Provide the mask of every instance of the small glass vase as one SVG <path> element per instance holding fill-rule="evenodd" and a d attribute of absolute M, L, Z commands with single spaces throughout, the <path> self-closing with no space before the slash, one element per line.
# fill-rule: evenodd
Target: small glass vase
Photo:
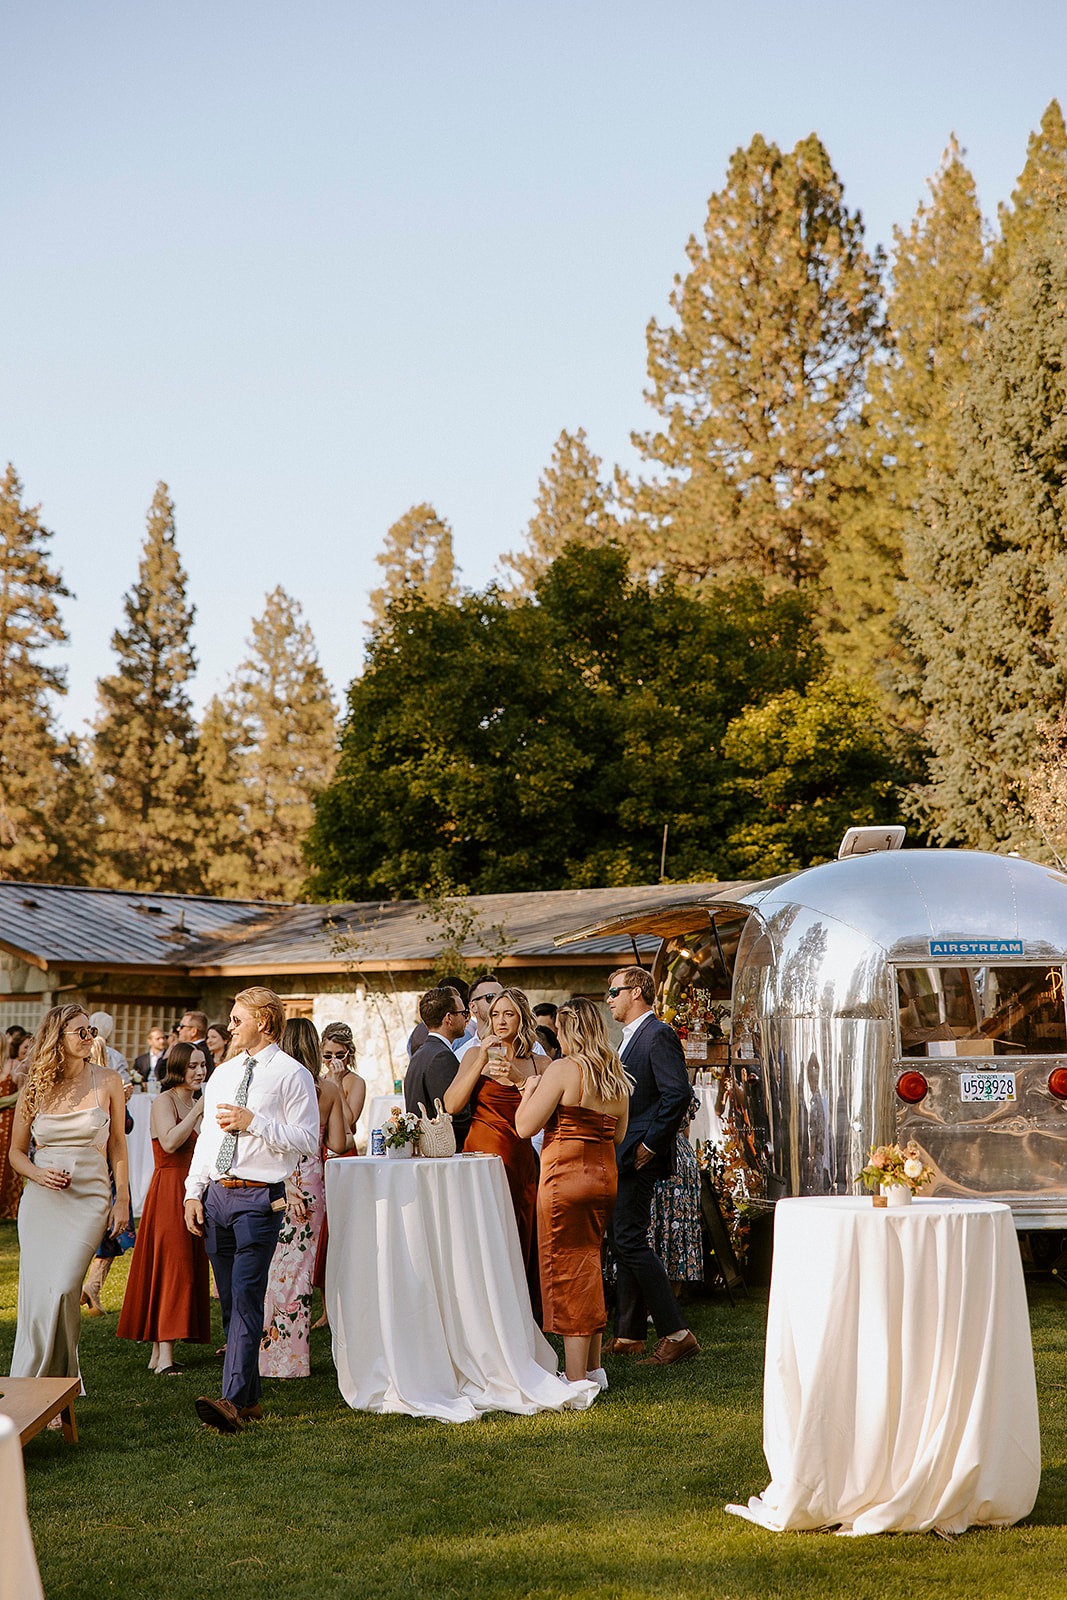
<path fill-rule="evenodd" d="M 413 1147 L 410 1143 L 406 1143 L 400 1146 L 387 1145 L 385 1149 L 386 1158 L 399 1159 L 411 1158 L 414 1152 Z"/>
<path fill-rule="evenodd" d="M 886 1203 L 889 1208 L 907 1206 L 912 1203 L 913 1195 L 909 1186 L 901 1184 L 882 1185 L 882 1192 L 886 1199 Z"/>

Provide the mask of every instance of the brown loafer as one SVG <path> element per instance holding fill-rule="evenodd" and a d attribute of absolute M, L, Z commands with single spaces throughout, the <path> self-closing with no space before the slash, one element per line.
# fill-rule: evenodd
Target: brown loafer
<path fill-rule="evenodd" d="M 647 1343 L 643 1340 L 634 1340 L 622 1338 L 614 1338 L 608 1348 L 609 1353 L 616 1355 L 638 1355 L 643 1353 Z"/>
<path fill-rule="evenodd" d="M 241 1415 L 232 1402 L 224 1398 L 198 1397 L 195 1402 L 195 1409 L 203 1424 L 221 1433 L 232 1434 L 242 1431 L 244 1426 Z"/>
<path fill-rule="evenodd" d="M 700 1351 L 700 1346 L 694 1335 L 687 1331 L 684 1338 L 677 1340 L 666 1337 L 659 1340 L 651 1356 L 637 1364 L 641 1365 L 667 1366 L 696 1356 Z"/>

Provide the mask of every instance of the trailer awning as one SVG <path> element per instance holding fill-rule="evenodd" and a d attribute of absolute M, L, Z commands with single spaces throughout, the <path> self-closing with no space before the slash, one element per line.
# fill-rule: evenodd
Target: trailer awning
<path fill-rule="evenodd" d="M 718 885 L 714 893 L 695 896 L 691 894 L 652 908 L 635 906 L 631 909 L 556 937 L 554 942 L 558 949 L 586 939 L 617 935 L 655 935 L 665 939 L 686 933 L 708 925 L 720 915 L 736 915 L 739 909 L 747 912 L 748 907 L 739 905 L 741 899 L 770 886 L 770 882 L 757 884 L 741 880 Z"/>

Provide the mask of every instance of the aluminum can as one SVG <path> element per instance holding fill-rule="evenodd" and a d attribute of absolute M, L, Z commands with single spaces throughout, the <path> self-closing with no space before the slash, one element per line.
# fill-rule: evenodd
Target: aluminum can
<path fill-rule="evenodd" d="M 371 1147 L 370 1152 L 372 1156 L 383 1156 L 385 1152 L 384 1133 L 382 1127 L 372 1128 L 370 1135 Z"/>

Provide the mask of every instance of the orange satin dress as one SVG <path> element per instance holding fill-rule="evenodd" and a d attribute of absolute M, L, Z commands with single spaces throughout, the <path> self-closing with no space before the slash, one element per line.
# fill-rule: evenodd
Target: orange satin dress
<path fill-rule="evenodd" d="M 471 1096 L 472 1121 L 464 1146 L 465 1153 L 478 1152 L 500 1156 L 503 1161 L 515 1213 L 523 1261 L 532 1289 L 537 1285 L 537 1266 L 535 1244 L 538 1180 L 538 1162 L 530 1140 L 521 1138 L 516 1132 L 515 1117 L 520 1100 L 519 1090 L 512 1085 L 499 1084 L 493 1079 L 480 1077 Z"/>
<path fill-rule="evenodd" d="M 184 1189 L 196 1141 L 191 1135 L 176 1151 L 167 1152 L 156 1138 L 151 1140 L 155 1168 L 144 1203 L 117 1329 L 117 1337 L 148 1342 L 180 1340 L 205 1344 L 211 1340 L 208 1262 L 203 1239 L 190 1234 L 184 1223 Z"/>
<path fill-rule="evenodd" d="M 8 1154 L 14 1126 L 15 1107 L 0 1111 L 0 1220 L 16 1220 L 24 1183 L 22 1177 L 10 1165 Z M 7 1096 L 16 1092 L 17 1087 L 12 1073 L 2 1072 L 0 1076 L 0 1096 Z"/>
<path fill-rule="evenodd" d="M 559 1105 L 545 1127 L 537 1208 L 538 1239 L 544 1330 L 558 1335 L 580 1337 L 595 1334 L 607 1326 L 602 1271 L 602 1245 L 617 1193 L 617 1166 L 614 1139 L 616 1117 L 585 1108 Z"/>

